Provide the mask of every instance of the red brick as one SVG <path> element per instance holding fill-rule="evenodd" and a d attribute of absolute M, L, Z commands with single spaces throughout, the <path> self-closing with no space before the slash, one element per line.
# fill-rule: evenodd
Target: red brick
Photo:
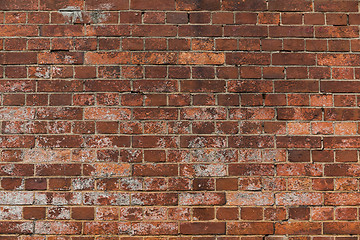
<path fill-rule="evenodd" d="M 52 53 L 39 53 L 38 56 L 38 62 L 41 64 L 61 64 L 59 65 L 66 64 L 83 64 L 83 54 L 79 52 L 68 52 L 70 53 L 64 52 L 56 52 Z"/>
<path fill-rule="evenodd" d="M 112 37 L 125 36 L 129 36 L 130 34 L 130 30 L 129 26 L 123 25 L 107 25 L 106 29 L 102 26 L 87 26 L 86 31 L 86 35 L 89 36 L 105 36 Z"/>
<path fill-rule="evenodd" d="M 83 36 L 84 34 L 84 30 L 82 26 L 78 25 L 46 25 L 41 27 L 41 35 L 45 37 L 73 36 Z"/>
<path fill-rule="evenodd" d="M 94 208 L 92 207 L 74 207 L 76 208 L 72 208 L 72 212 L 71 215 L 72 219 L 83 220 L 90 220 L 94 219 Z"/>
<path fill-rule="evenodd" d="M 175 0 L 161 0 L 155 5 L 145 0 L 135 0 L 131 2 L 130 9 L 141 10 L 175 10 Z"/>
<path fill-rule="evenodd" d="M 305 234 L 312 235 L 321 234 L 321 223 L 315 222 L 287 222 L 283 223 L 276 223 L 275 226 L 275 234 L 279 234 L 279 235 L 283 234 L 296 235 L 301 234 Z"/>
<path fill-rule="evenodd" d="M 132 228 L 134 232 L 134 234 L 139 235 L 176 235 L 178 232 L 178 227 L 177 223 L 169 222 L 165 223 L 159 222 L 140 222 L 138 223 L 132 223 Z"/>
<path fill-rule="evenodd" d="M 27 37 L 34 36 L 38 36 L 38 29 L 34 26 L 16 25 L 1 25 L 0 28 L 0 36 L 3 37 L 18 36 L 16 37 L 27 36 Z"/>
<path fill-rule="evenodd" d="M 246 235 L 261 234 L 266 235 L 275 233 L 274 232 L 274 227 L 273 223 L 269 222 L 232 222 L 227 224 L 227 231 L 229 235 Z"/>
<path fill-rule="evenodd" d="M 267 27 L 263 26 L 226 26 L 224 29 L 224 36 L 233 37 L 267 37 L 268 35 Z"/>
<path fill-rule="evenodd" d="M 324 12 L 357 12 L 358 2 L 354 1 L 348 1 L 348 0 L 333 2 L 329 2 L 325 0 L 320 0 L 315 3 L 315 11 Z"/>
<path fill-rule="evenodd" d="M 279 120 L 296 120 L 300 119 L 301 120 L 321 120 L 322 116 L 322 114 L 321 109 L 315 108 L 281 108 L 279 109 L 278 110 L 278 116 L 277 116 Z"/>
<path fill-rule="evenodd" d="M 329 223 L 324 223 L 324 233 L 327 234 L 339 235 L 346 234 L 359 234 L 359 223 L 357 222 L 327 222 Z"/>
<path fill-rule="evenodd" d="M 4 221 L 0 223 L 0 233 L 3 234 L 30 234 L 34 233 L 33 230 L 33 224 L 29 222 L 23 221 Z"/>
<path fill-rule="evenodd" d="M 272 55 L 272 60 L 274 65 L 314 65 L 316 56 L 314 54 L 302 53 L 276 53 Z"/>
<path fill-rule="evenodd" d="M 133 167 L 134 175 L 137 176 L 176 176 L 178 173 L 177 165 L 172 164 L 154 165 L 148 164 L 144 164 L 146 165 L 134 165 Z"/>
<path fill-rule="evenodd" d="M 35 225 L 35 233 L 38 234 L 60 234 L 67 235 L 80 234 L 81 232 L 81 223 L 79 222 L 73 222 L 61 221 L 57 222 L 51 221 L 37 221 Z"/>
<path fill-rule="evenodd" d="M 263 0 L 252 0 L 254 1 L 248 0 L 242 1 L 240 2 L 236 0 L 224 0 L 222 3 L 222 10 L 235 11 L 261 11 L 266 9 L 266 2 Z"/>
<path fill-rule="evenodd" d="M 319 85 L 317 81 L 308 80 L 304 81 L 296 80 L 297 81 L 292 80 L 288 80 L 284 81 L 280 80 L 281 81 L 277 81 L 274 83 L 275 87 L 275 92 L 279 92 L 283 93 L 288 92 L 295 92 L 300 93 L 313 92 L 315 93 L 319 91 Z"/>
<path fill-rule="evenodd" d="M 37 165 L 35 174 L 39 176 L 76 176 L 80 174 L 81 170 L 81 166 L 78 164 L 52 164 L 50 165 Z"/>
<path fill-rule="evenodd" d="M 306 38 L 313 37 L 314 33 L 313 35 L 314 30 L 313 27 L 305 26 L 270 26 L 269 29 L 269 36 L 272 37 L 299 37 Z"/>
<path fill-rule="evenodd" d="M 160 26 L 156 25 L 136 25 L 132 30 L 132 36 L 151 37 L 160 37 L 158 36 L 165 37 L 176 36 L 177 32 L 177 28 L 175 26 L 169 25 L 164 25 Z"/>
<path fill-rule="evenodd" d="M 222 53 L 188 53 L 184 52 L 179 54 L 178 64 L 182 64 L 199 65 L 220 65 L 224 63 L 225 61 L 225 55 Z"/>
<path fill-rule="evenodd" d="M 277 146 L 281 148 L 285 146 L 289 147 L 300 148 L 304 147 L 307 148 L 309 147 L 314 148 L 319 148 L 321 144 L 320 139 L 319 137 L 315 137 L 313 136 L 309 137 L 305 136 L 294 136 L 288 137 L 284 136 L 280 136 L 276 138 L 277 144 Z"/>
<path fill-rule="evenodd" d="M 99 0 L 86 0 L 85 5 L 86 9 L 89 10 L 125 10 L 129 9 L 129 2 L 126 0 L 116 0 L 111 1 Z"/>
<path fill-rule="evenodd" d="M 173 193 L 135 193 L 131 195 L 132 206 L 133 205 L 145 205 L 147 206 L 151 205 L 155 205 L 172 206 L 177 205 L 178 199 L 178 195 Z"/>
<path fill-rule="evenodd" d="M 103 92 L 125 92 L 130 91 L 130 85 L 129 81 L 119 80 L 87 80 L 84 85 L 85 85 L 85 91 L 90 92 L 102 91 Z"/>
<path fill-rule="evenodd" d="M 345 205 L 349 206 L 353 206 L 357 205 L 359 201 L 359 197 L 360 197 L 358 193 L 326 193 L 324 197 L 325 205 L 340 206 L 345 206 Z"/>
<path fill-rule="evenodd" d="M 214 223 L 205 222 L 207 223 L 196 222 L 198 223 L 182 223 L 180 226 L 180 233 L 183 234 L 192 234 L 201 235 L 220 234 L 225 234 L 226 230 L 225 223 L 218 222 Z"/>
<path fill-rule="evenodd" d="M 85 54 L 85 63 L 88 64 L 95 64 L 100 63 L 104 65 L 124 64 L 129 63 L 130 61 L 130 54 L 125 52 L 119 53 L 97 53 L 89 52 Z"/>
<path fill-rule="evenodd" d="M 269 3 L 269 10 L 272 11 L 291 11 L 300 12 L 304 11 L 305 12 L 312 11 L 312 3 L 306 0 L 297 0 L 289 2 L 290 1 L 282 0 L 270 0 Z"/>
<path fill-rule="evenodd" d="M 211 11 L 220 10 L 221 5 L 219 0 L 211 0 L 207 1 L 203 0 L 198 1 L 190 0 L 179 0 L 181 1 L 176 1 L 176 10 L 181 11 L 191 11 L 206 10 Z"/>
<path fill-rule="evenodd" d="M 359 36 L 359 29 L 355 28 L 357 27 L 347 26 L 330 26 L 322 27 L 324 26 L 319 26 L 315 28 L 315 37 L 322 38 L 354 38 Z"/>

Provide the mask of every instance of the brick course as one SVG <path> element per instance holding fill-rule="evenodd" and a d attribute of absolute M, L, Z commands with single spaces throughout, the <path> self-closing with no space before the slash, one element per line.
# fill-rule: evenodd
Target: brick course
<path fill-rule="evenodd" d="M 354 0 L 59 0 L 0 0 L 0 238 L 7 240 L 206 240 L 357 240 L 360 235 L 359 208 L 360 198 L 358 177 L 360 173 L 359 155 L 360 81 L 359 1 Z"/>

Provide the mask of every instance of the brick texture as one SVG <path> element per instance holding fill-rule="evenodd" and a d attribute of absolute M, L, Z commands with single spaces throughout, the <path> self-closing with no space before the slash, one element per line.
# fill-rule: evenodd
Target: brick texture
<path fill-rule="evenodd" d="M 0 0 L 0 239 L 9 240 L 359 240 L 360 232 L 359 152 L 360 148 L 360 30 L 359 0 Z"/>

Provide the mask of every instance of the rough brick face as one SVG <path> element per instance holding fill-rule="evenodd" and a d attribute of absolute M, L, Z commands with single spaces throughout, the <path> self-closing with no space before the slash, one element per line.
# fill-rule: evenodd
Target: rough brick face
<path fill-rule="evenodd" d="M 0 239 L 9 240 L 278 240 L 359 240 L 360 232 L 359 212 L 360 196 L 359 189 L 360 109 L 360 39 L 359 0 L 0 0 Z"/>

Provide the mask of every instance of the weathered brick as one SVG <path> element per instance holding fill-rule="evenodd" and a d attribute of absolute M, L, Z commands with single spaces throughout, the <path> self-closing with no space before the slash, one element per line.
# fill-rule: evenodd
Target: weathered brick
<path fill-rule="evenodd" d="M 165 223 L 159 222 L 141 222 L 139 223 L 134 223 L 133 222 L 132 227 L 134 234 L 139 235 L 176 235 L 178 232 L 178 226 L 176 223 L 170 222 Z"/>
<path fill-rule="evenodd" d="M 319 205 L 323 204 L 323 194 L 321 193 L 307 193 L 296 192 L 292 193 L 280 193 L 276 194 L 276 204 L 281 205 Z"/>
<path fill-rule="evenodd" d="M 50 0 L 0 1 L 0 120 L 0 189 L 0 239 L 15 240 L 84 240 L 139 240 L 143 239 L 192 240 L 203 239 L 236 240 L 282 239 L 301 240 L 356 239 L 358 224 L 359 187 L 357 178 L 360 168 L 358 163 L 360 103 L 358 79 L 360 75 L 358 51 L 360 51 L 358 2 L 351 0 L 328 1 L 324 0 L 160 0 L 155 2 L 142 0 Z"/>
<path fill-rule="evenodd" d="M 255 65 L 266 65 L 270 64 L 271 57 L 269 54 L 263 53 L 230 53 L 226 55 L 226 63 L 232 65 L 240 65 L 244 64 Z"/>
<path fill-rule="evenodd" d="M 179 54 L 178 64 L 182 64 L 199 65 L 219 65 L 224 64 L 225 60 L 225 55 L 222 53 L 190 53 L 184 52 Z"/>
<path fill-rule="evenodd" d="M 62 65 L 63 64 L 83 64 L 83 60 L 84 54 L 80 52 L 55 52 L 51 53 L 39 53 L 38 56 L 38 63 L 43 64 L 58 64 Z"/>
<path fill-rule="evenodd" d="M 232 222 L 228 224 L 227 225 L 227 233 L 230 235 L 249 235 L 260 234 L 264 235 L 273 234 L 274 232 L 274 228 L 273 223 L 269 222 Z"/>
<path fill-rule="evenodd" d="M 124 64 L 129 63 L 130 61 L 130 54 L 125 52 L 121 53 L 101 53 L 89 52 L 85 54 L 85 64 L 95 64 L 100 63 L 105 65 Z"/>
<path fill-rule="evenodd" d="M 68 235 L 72 235 L 81 233 L 81 223 L 79 222 L 68 222 L 62 221 L 58 222 L 54 221 L 37 221 L 35 224 L 35 233 L 38 234 L 53 234 Z"/>
<path fill-rule="evenodd" d="M 253 193 L 249 192 L 240 193 L 232 192 L 226 194 L 227 204 L 228 205 L 232 205 L 251 206 L 253 205 L 258 206 L 262 206 L 273 205 L 274 203 L 274 194 L 272 193 Z"/>
<path fill-rule="evenodd" d="M 129 1 L 125 0 L 108 1 L 102 0 L 86 0 L 85 3 L 85 8 L 88 10 L 125 10 L 129 9 Z"/>
<path fill-rule="evenodd" d="M 0 224 L 0 233 L 3 234 L 22 234 L 20 235 L 26 234 L 30 234 L 34 233 L 33 230 L 33 223 L 26 221 L 2 221 Z"/>
<path fill-rule="evenodd" d="M 117 120 L 121 120 L 130 119 L 131 113 L 130 109 L 122 108 L 97 108 L 93 107 L 95 108 L 86 108 L 84 112 L 84 117 L 85 119 L 94 120 L 113 120 L 111 121 Z"/>
<path fill-rule="evenodd" d="M 224 193 L 210 192 L 204 192 L 202 193 L 180 193 L 179 196 L 179 205 L 189 206 L 204 205 L 224 205 L 225 203 L 225 197 Z"/>

